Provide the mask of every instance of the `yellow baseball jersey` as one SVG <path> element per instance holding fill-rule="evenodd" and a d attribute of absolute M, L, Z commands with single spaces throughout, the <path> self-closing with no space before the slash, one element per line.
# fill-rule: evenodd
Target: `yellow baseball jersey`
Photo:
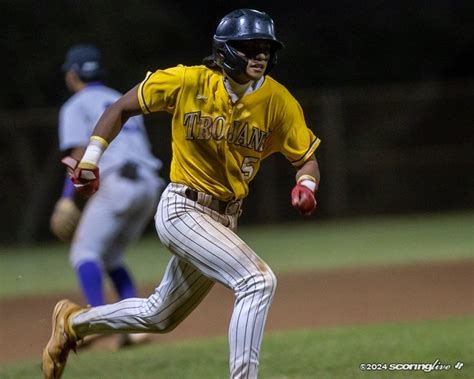
<path fill-rule="evenodd" d="M 223 74 L 203 66 L 180 66 L 149 73 L 138 89 L 138 99 L 144 113 L 166 111 L 172 114 L 172 158 L 170 172 L 170 181 L 181 183 L 225 201 L 245 198 L 248 193 L 248 185 L 258 171 L 262 160 L 275 152 L 280 152 L 297 168 L 313 155 L 320 141 L 306 125 L 302 110 L 299 104 L 286 88 L 267 75 L 260 88 L 233 103 L 224 86 Z"/>

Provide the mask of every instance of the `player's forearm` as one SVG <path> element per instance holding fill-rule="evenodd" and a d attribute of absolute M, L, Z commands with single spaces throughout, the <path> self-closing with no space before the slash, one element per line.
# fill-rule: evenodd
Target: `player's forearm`
<path fill-rule="evenodd" d="M 300 167 L 298 169 L 296 175 L 296 181 L 298 182 L 305 178 L 311 180 L 312 180 L 316 183 L 316 187 L 319 187 L 320 177 L 320 172 L 318 163 L 316 158 L 314 155 Z"/>
<path fill-rule="evenodd" d="M 95 127 L 92 135 L 100 137 L 109 143 L 117 136 L 128 117 L 125 117 L 124 112 L 118 103 L 114 103 L 106 109 L 100 118 Z"/>

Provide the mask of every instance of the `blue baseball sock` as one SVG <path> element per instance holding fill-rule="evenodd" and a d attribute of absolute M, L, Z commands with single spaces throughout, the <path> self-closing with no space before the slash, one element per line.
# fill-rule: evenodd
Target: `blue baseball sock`
<path fill-rule="evenodd" d="M 104 299 L 103 286 L 102 271 L 100 266 L 98 262 L 92 261 L 86 261 L 79 265 L 80 266 L 76 269 L 76 273 L 78 277 L 82 291 L 89 305 L 93 306 L 104 305 Z"/>
<path fill-rule="evenodd" d="M 124 266 L 120 266 L 112 270 L 107 271 L 109 276 L 111 279 L 118 295 L 121 300 L 132 297 L 136 297 L 136 292 L 134 284 L 130 274 Z"/>

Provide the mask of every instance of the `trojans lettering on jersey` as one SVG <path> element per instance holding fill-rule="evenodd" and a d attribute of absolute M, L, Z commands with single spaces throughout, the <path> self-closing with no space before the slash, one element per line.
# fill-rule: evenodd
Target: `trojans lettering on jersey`
<path fill-rule="evenodd" d="M 183 124 L 186 128 L 186 140 L 214 140 L 219 141 L 225 138 L 229 144 L 240 146 L 259 152 L 263 151 L 264 144 L 270 133 L 253 126 L 246 122 L 234 120 L 228 127 L 226 117 L 222 115 L 214 118 L 210 116 L 203 116 L 200 111 L 185 113 L 183 119 Z"/>

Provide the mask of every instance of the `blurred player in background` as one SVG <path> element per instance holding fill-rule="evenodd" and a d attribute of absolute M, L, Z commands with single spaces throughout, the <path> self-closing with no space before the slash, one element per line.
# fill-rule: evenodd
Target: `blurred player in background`
<path fill-rule="evenodd" d="M 157 174 L 162 165 L 161 161 L 154 157 L 151 151 L 142 116 L 129 118 L 120 134 L 104 155 L 100 165 L 102 184 L 97 193 L 84 204 L 84 200 L 76 195 L 71 180 L 67 177 L 62 194 L 56 205 L 51 218 L 51 229 L 56 236 L 64 241 L 71 241 L 70 252 L 70 262 L 75 272 L 87 304 L 91 306 L 104 305 L 104 276 L 109 278 L 120 300 L 136 296 L 136 289 L 131 275 L 124 262 L 124 253 L 129 244 L 140 236 L 152 218 L 164 181 Z M 104 85 L 101 81 L 104 75 L 100 51 L 93 45 L 75 45 L 68 51 L 62 68 L 65 76 L 65 83 L 69 91 L 73 94 L 61 108 L 59 118 L 59 146 L 62 154 L 78 159 L 82 157 L 96 123 L 104 111 L 120 97 L 120 93 Z M 125 335 L 120 340 L 121 346 L 139 341 L 138 337 Z"/>
<path fill-rule="evenodd" d="M 86 151 L 78 166 L 73 165 L 72 180 L 83 193 L 93 194 L 99 183 L 99 162 L 114 143 L 127 118 L 137 114 L 166 111 L 172 114 L 172 144 L 171 181 L 162 196 L 155 217 L 155 223 L 160 240 L 173 254 L 162 280 L 152 295 L 145 299 L 127 299 L 114 304 L 84 309 L 68 300 L 59 301 L 53 312 L 53 329 L 51 338 L 43 352 L 43 370 L 46 378 L 59 378 L 66 364 L 67 354 L 78 340 L 91 333 L 169 332 L 182 322 L 203 299 L 216 282 L 232 290 L 236 298 L 229 328 L 230 378 L 257 378 L 260 350 L 266 318 L 276 289 L 276 278 L 269 266 L 235 233 L 243 199 L 248 195 L 249 184 L 256 174 L 263 159 L 276 152 L 282 153 L 296 170 L 295 184 L 290 196 L 292 204 L 304 215 L 311 215 L 316 208 L 315 194 L 320 180 L 319 168 L 314 153 L 321 142 L 306 125 L 301 107 L 287 89 L 268 75 L 276 61 L 276 52 L 284 46 L 275 36 L 273 20 L 265 13 L 249 9 L 240 9 L 227 14 L 218 25 L 213 41 L 213 54 L 199 66 L 178 66 L 148 74 L 144 80 L 107 109 L 95 128 Z"/>

